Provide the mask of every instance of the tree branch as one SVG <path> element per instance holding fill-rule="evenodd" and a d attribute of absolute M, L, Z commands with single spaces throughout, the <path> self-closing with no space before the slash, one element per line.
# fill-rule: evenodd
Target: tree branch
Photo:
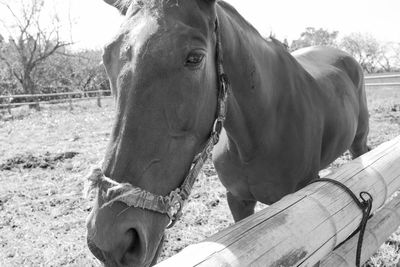
<path fill-rule="evenodd" d="M 45 52 L 35 60 L 33 62 L 34 66 L 35 65 L 40 62 L 44 60 L 53 54 L 59 49 L 66 46 L 73 44 L 71 43 L 62 43 L 60 42 L 53 46 L 53 48 L 46 52 Z"/>
<path fill-rule="evenodd" d="M 21 21 L 20 21 L 18 16 L 16 15 L 12 9 L 9 4 L 5 3 L 4 1 L 0 1 L 0 4 L 6 7 L 10 12 L 12 16 L 13 16 L 17 23 L 19 28 L 22 29 L 23 29 Z"/>
<path fill-rule="evenodd" d="M 33 62 L 34 57 L 37 49 L 38 47 L 39 38 L 39 34 L 37 34 L 36 38 L 31 38 L 35 41 L 34 42 L 33 46 L 30 52 L 30 57 L 28 61 L 28 63 L 30 66 Z"/>
<path fill-rule="evenodd" d="M 2 53 L 0 60 L 6 62 L 5 65 L 15 77 L 23 86 L 24 91 L 29 91 L 34 85 L 30 79 L 36 77 L 30 77 L 37 75 L 36 71 L 39 64 L 62 48 L 72 44 L 61 41 L 59 34 L 60 28 L 59 19 L 55 13 L 53 20 L 49 27 L 41 25 L 40 19 L 43 8 L 44 0 L 35 0 L 27 1 L 21 0 L 19 10 L 15 9 L 14 4 L 4 2 L 4 0 L 0 0 L 0 5 L 5 6 L 10 13 L 14 24 L 11 24 L 0 19 L 0 22 L 9 33 L 9 43 L 5 42 L 7 49 L 7 53 L 10 52 L 11 57 L 6 59 L 10 55 Z"/>

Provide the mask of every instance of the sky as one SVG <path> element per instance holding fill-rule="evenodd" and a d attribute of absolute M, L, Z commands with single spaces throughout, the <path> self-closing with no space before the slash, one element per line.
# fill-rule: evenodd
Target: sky
<path fill-rule="evenodd" d="M 337 30 L 342 36 L 354 32 L 369 33 L 382 42 L 400 42 L 399 18 L 400 0 L 382 0 L 378 1 L 364 0 L 337 0 L 333 1 L 311 0 L 294 1 L 282 0 L 226 0 L 232 5 L 264 36 L 269 36 L 271 32 L 280 40 L 286 38 L 290 41 L 299 37 L 306 27 L 324 28 L 330 31 Z M 101 48 L 117 31 L 122 19 L 117 10 L 100 0 L 53 0 L 62 20 L 68 21 L 68 13 L 72 22 L 72 32 L 66 26 L 64 30 L 67 37 L 72 33 L 75 49 L 94 48 Z M 1 17 L 5 10 L 0 10 Z"/>

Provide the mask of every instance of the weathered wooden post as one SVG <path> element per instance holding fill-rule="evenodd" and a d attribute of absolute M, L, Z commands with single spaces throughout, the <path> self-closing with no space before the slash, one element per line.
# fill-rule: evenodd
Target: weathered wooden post
<path fill-rule="evenodd" d="M 222 231 L 200 243 L 188 247 L 178 254 L 157 265 L 161 267 L 170 266 L 270 266 L 274 267 L 303 266 L 312 266 L 330 253 L 338 245 L 348 238 L 359 226 L 362 216 L 362 212 L 346 191 L 334 184 L 322 182 L 312 184 L 293 194 L 287 196 L 278 202 L 263 210 Z M 400 136 L 344 165 L 327 177 L 338 181 L 350 188 L 357 196 L 363 191 L 370 193 L 374 199 L 372 208 L 373 212 L 384 205 L 385 201 L 400 188 Z M 394 224 L 400 224 L 399 220 Z"/>
<path fill-rule="evenodd" d="M 101 96 L 102 92 L 100 91 L 98 91 L 97 94 L 97 105 L 98 107 L 102 107 L 101 102 Z"/>
<path fill-rule="evenodd" d="M 12 97 L 10 96 L 6 99 L 8 99 L 7 108 L 9 115 L 12 115 L 11 111 L 11 107 Z"/>
<path fill-rule="evenodd" d="M 33 102 L 35 102 L 34 107 L 36 111 L 40 111 L 41 110 L 39 96 L 35 95 L 37 96 L 34 96 L 35 101 Z"/>
<path fill-rule="evenodd" d="M 364 238 L 361 256 L 361 262 L 366 262 L 379 248 L 387 239 L 389 236 L 397 230 L 400 223 L 400 193 L 395 197 L 374 215 L 370 221 L 368 222 Z M 335 266 L 336 267 L 353 267 L 354 265 L 358 239 L 358 234 L 357 234 L 338 248 L 332 252 L 323 260 L 321 262 L 320 266 L 329 267 Z"/>
<path fill-rule="evenodd" d="M 71 94 L 68 94 L 69 109 L 71 111 L 73 111 L 72 99 Z"/>

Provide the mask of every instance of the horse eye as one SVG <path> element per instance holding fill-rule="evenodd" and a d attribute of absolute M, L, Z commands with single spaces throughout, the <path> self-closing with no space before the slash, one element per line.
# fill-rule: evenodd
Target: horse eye
<path fill-rule="evenodd" d="M 190 53 L 187 58 L 185 64 L 186 66 L 191 67 L 195 67 L 199 65 L 203 60 L 204 58 L 204 54 L 196 52 L 194 53 Z"/>

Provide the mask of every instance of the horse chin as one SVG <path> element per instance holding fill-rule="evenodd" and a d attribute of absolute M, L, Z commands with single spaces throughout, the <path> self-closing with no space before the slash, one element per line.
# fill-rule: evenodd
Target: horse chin
<path fill-rule="evenodd" d="M 87 238 L 87 244 L 89 249 L 94 256 L 99 260 L 104 263 L 106 262 L 106 260 L 102 251 L 92 242 L 90 238 Z"/>
<path fill-rule="evenodd" d="M 88 237 L 87 239 L 87 244 L 89 249 L 94 256 L 100 261 L 104 264 L 104 266 L 110 267 L 119 266 L 114 261 L 110 260 L 112 258 L 110 257 L 106 257 L 106 256 Z M 163 236 L 160 241 L 158 245 L 155 253 L 153 258 L 147 261 L 152 263 L 148 264 L 150 263 L 145 263 L 140 266 L 153 266 L 157 264 L 158 260 L 159 257 L 163 247 L 164 239 L 165 241 L 165 236 Z"/>
<path fill-rule="evenodd" d="M 164 235 L 161 239 L 155 254 L 153 259 L 150 265 L 151 266 L 153 266 L 157 264 L 158 260 L 159 257 L 163 247 L 164 239 L 165 241 L 165 237 Z"/>

